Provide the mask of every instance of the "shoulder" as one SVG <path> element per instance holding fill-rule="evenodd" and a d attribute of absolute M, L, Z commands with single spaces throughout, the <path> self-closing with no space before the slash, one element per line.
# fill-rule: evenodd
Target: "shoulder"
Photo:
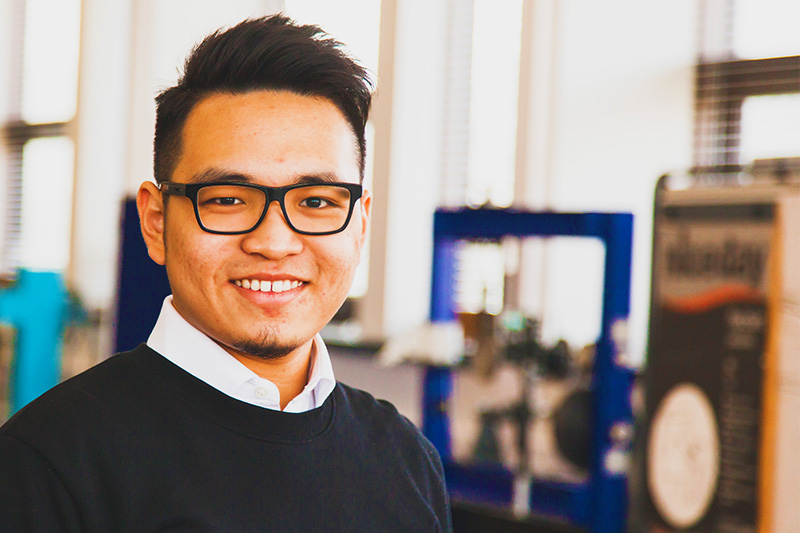
<path fill-rule="evenodd" d="M 428 506 L 436 515 L 443 531 L 451 531 L 449 505 L 442 463 L 437 450 L 415 425 L 389 402 L 376 399 L 369 393 L 338 383 L 335 390 L 337 421 L 342 422 L 348 433 L 348 449 L 356 453 L 363 469 L 380 473 L 377 477 L 396 487 L 413 487 L 412 492 L 422 496 Z"/>
<path fill-rule="evenodd" d="M 419 433 L 415 425 L 398 411 L 394 405 L 387 401 L 377 399 L 368 392 L 338 382 L 334 392 L 337 396 L 337 406 L 349 416 L 362 423 L 375 424 L 390 427 L 394 427 L 398 430 L 414 434 Z"/>
<path fill-rule="evenodd" d="M 21 409 L 0 430 L 0 434 L 13 436 L 24 440 L 33 435 L 56 434 L 60 431 L 71 427 L 76 429 L 99 423 L 103 416 L 113 417 L 115 412 L 124 407 L 132 405 L 132 400 L 146 391 L 146 370 L 138 360 L 158 355 L 143 346 L 132 351 L 117 354 L 80 374 L 57 385 Z"/>
<path fill-rule="evenodd" d="M 394 405 L 387 401 L 377 399 L 367 392 L 341 383 L 337 383 L 337 410 L 344 411 L 343 419 L 362 426 L 360 429 L 377 441 L 381 441 L 386 445 L 402 454 L 406 458 L 416 458 L 423 463 L 422 467 L 436 471 L 441 471 L 441 462 L 437 451 L 416 425 L 398 411 Z"/>

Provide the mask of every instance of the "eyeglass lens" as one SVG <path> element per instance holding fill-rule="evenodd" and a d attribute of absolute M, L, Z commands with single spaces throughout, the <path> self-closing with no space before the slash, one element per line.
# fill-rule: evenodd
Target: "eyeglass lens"
<path fill-rule="evenodd" d="M 200 220 L 208 230 L 223 232 L 244 232 L 254 228 L 264 211 L 267 198 L 265 191 L 250 187 L 235 185 L 209 185 L 198 190 L 197 207 Z M 322 233 L 338 231 L 343 227 L 347 220 L 350 209 L 351 195 L 348 189 L 334 185 L 316 185 L 289 189 L 284 198 L 285 212 L 291 225 L 301 232 Z"/>

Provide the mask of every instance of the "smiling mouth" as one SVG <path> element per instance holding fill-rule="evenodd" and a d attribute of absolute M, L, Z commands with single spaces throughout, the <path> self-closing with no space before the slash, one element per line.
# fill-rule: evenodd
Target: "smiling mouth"
<path fill-rule="evenodd" d="M 241 279 L 239 280 L 234 280 L 234 284 L 240 287 L 256 292 L 279 293 L 291 290 L 303 285 L 304 282 L 293 280 L 283 280 L 269 281 L 259 280 Z"/>

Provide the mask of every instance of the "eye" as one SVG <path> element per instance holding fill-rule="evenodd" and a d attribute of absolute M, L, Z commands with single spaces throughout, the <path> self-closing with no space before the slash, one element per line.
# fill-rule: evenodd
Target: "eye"
<path fill-rule="evenodd" d="M 301 206 L 313 209 L 320 209 L 331 205 L 331 202 L 323 198 L 317 197 L 310 197 L 302 200 L 300 203 Z"/>
<path fill-rule="evenodd" d="M 209 203 L 216 205 L 223 206 L 232 206 L 245 203 L 241 199 L 233 197 L 220 197 L 214 198 L 209 199 Z"/>

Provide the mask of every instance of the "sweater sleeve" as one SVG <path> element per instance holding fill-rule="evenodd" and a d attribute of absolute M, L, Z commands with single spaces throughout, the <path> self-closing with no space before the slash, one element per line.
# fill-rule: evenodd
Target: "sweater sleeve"
<path fill-rule="evenodd" d="M 73 500 L 58 474 L 47 460 L 33 448 L 12 436 L 2 435 L 0 439 L 0 531 L 51 532 L 77 532 L 82 530 L 80 518 Z"/>
<path fill-rule="evenodd" d="M 439 519 L 443 533 L 452 533 L 452 518 L 449 497 L 446 487 L 444 471 L 441 459 L 437 451 L 429 442 L 425 441 L 427 445 L 426 450 L 433 466 L 434 474 L 431 490 L 431 504 Z"/>

